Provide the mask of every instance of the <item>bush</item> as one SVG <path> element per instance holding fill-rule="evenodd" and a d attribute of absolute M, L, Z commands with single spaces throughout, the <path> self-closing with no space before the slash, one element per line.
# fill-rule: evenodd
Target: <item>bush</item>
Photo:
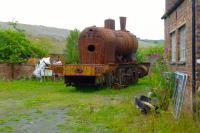
<path fill-rule="evenodd" d="M 151 66 L 151 72 L 149 78 L 150 83 L 152 87 L 151 92 L 152 90 L 152 97 L 157 97 L 159 102 L 159 105 L 162 110 L 167 110 L 170 103 L 170 99 L 172 95 L 172 91 L 174 83 L 173 80 L 173 75 L 172 77 L 169 73 L 167 76 L 166 72 L 169 72 L 168 66 L 164 64 L 163 61 L 159 60 L 156 63 Z"/>
<path fill-rule="evenodd" d="M 65 55 L 65 63 L 74 64 L 79 63 L 79 56 L 78 41 L 79 34 L 80 32 L 76 29 L 72 31 L 70 31 L 69 35 L 66 40 L 66 44 Z"/>
<path fill-rule="evenodd" d="M 37 47 L 32 45 L 32 44 L 26 37 L 24 33 L 20 31 L 6 30 L 0 30 L 0 62 L 5 63 L 15 63 L 24 62 L 28 59 L 32 57 L 40 57 L 45 55 L 46 53 L 45 51 Z"/>

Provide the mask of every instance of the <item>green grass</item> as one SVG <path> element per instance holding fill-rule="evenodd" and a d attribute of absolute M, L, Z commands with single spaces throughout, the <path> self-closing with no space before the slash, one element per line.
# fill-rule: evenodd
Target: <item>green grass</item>
<path fill-rule="evenodd" d="M 35 81 L 28 81 L 24 80 L 14 81 L 0 81 L 0 132 L 21 132 L 26 130 L 21 130 L 24 124 L 28 126 L 30 125 L 26 123 L 31 123 L 38 122 L 37 119 L 44 119 L 47 123 L 55 120 L 55 123 L 53 123 L 59 132 L 79 132 L 116 133 L 156 133 L 200 133 L 200 127 L 187 115 L 183 114 L 179 120 L 175 120 L 172 116 L 170 112 L 162 112 L 159 114 L 152 113 L 148 115 L 142 115 L 138 109 L 137 110 L 133 102 L 133 96 L 143 93 L 150 88 L 147 77 L 143 79 L 137 84 L 124 89 L 118 90 L 108 89 L 110 88 L 100 89 L 88 88 L 83 90 L 79 89 L 78 90 L 73 87 L 68 87 L 66 88 L 62 81 L 54 82 L 47 81 L 42 83 Z M 56 121 L 57 117 L 60 117 L 61 122 Z M 52 127 L 44 126 L 43 129 L 47 129 Z M 58 115 L 60 110 L 64 114 Z"/>

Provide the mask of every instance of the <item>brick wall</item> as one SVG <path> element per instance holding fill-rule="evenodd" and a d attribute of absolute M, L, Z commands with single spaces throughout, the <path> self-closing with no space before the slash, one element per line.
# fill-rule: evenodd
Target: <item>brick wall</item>
<path fill-rule="evenodd" d="M 166 2 L 165 7 L 166 11 L 167 11 L 175 4 L 177 0 L 165 0 L 165 4 Z"/>
<path fill-rule="evenodd" d="M 14 79 L 18 79 L 22 77 L 26 77 L 30 79 L 32 76 L 32 74 L 35 68 L 35 65 L 31 64 L 16 64 L 14 67 Z"/>
<path fill-rule="evenodd" d="M 24 77 L 31 78 L 32 76 L 32 74 L 35 68 L 35 65 L 33 64 L 16 64 L 12 66 L 11 64 L 0 64 L 0 78 L 5 79 L 9 79 L 7 80 L 14 79 L 18 79 L 22 77 Z"/>
<path fill-rule="evenodd" d="M 190 111 L 192 111 L 192 7 L 192 1 L 190 0 L 185 0 L 170 16 L 165 19 L 165 48 L 168 49 L 169 54 L 171 55 L 171 40 L 170 33 L 175 32 L 177 40 L 176 43 L 179 39 L 179 34 L 178 30 L 181 26 L 186 25 L 186 61 L 184 65 L 179 63 L 178 59 L 179 53 L 177 52 L 176 59 L 176 63 L 174 64 L 170 64 L 170 59 L 168 59 L 168 62 L 172 71 L 179 71 L 188 74 L 188 79 L 185 96 L 184 105 L 184 109 Z M 173 1 L 169 0 L 167 0 L 166 3 L 166 9 L 167 11 L 168 6 L 169 8 L 171 3 L 167 2 L 170 1 L 173 3 Z M 176 44 L 176 51 L 180 51 L 179 50 L 179 48 L 178 43 L 177 43 Z"/>
<path fill-rule="evenodd" d="M 12 76 L 11 65 L 7 64 L 0 64 L 0 79 L 11 79 Z"/>
<path fill-rule="evenodd" d="M 200 0 L 196 0 L 196 59 L 200 59 Z M 196 64 L 196 88 L 199 89 L 200 89 L 200 64 Z"/>

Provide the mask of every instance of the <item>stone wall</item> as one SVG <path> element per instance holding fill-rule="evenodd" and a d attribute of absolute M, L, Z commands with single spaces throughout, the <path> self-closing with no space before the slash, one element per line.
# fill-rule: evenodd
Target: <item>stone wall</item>
<path fill-rule="evenodd" d="M 35 65 L 33 64 L 13 64 L 15 65 L 7 64 L 0 64 L 0 78 L 3 79 L 9 80 L 14 79 L 18 79 L 24 77 L 25 77 L 30 79 L 32 76 L 32 74 L 35 68 Z"/>

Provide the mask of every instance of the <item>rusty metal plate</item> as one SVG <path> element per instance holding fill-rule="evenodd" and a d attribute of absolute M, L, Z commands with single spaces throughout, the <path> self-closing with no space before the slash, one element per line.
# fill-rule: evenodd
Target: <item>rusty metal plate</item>
<path fill-rule="evenodd" d="M 49 65 L 48 69 L 49 68 L 51 71 L 52 69 L 54 73 L 57 74 L 63 75 L 63 65 Z"/>
<path fill-rule="evenodd" d="M 63 72 L 65 76 L 100 76 L 107 72 L 112 70 L 113 68 L 114 70 L 114 67 L 109 65 L 100 65 L 96 64 L 98 65 L 81 64 L 70 64 L 68 65 L 64 65 L 63 68 Z"/>

